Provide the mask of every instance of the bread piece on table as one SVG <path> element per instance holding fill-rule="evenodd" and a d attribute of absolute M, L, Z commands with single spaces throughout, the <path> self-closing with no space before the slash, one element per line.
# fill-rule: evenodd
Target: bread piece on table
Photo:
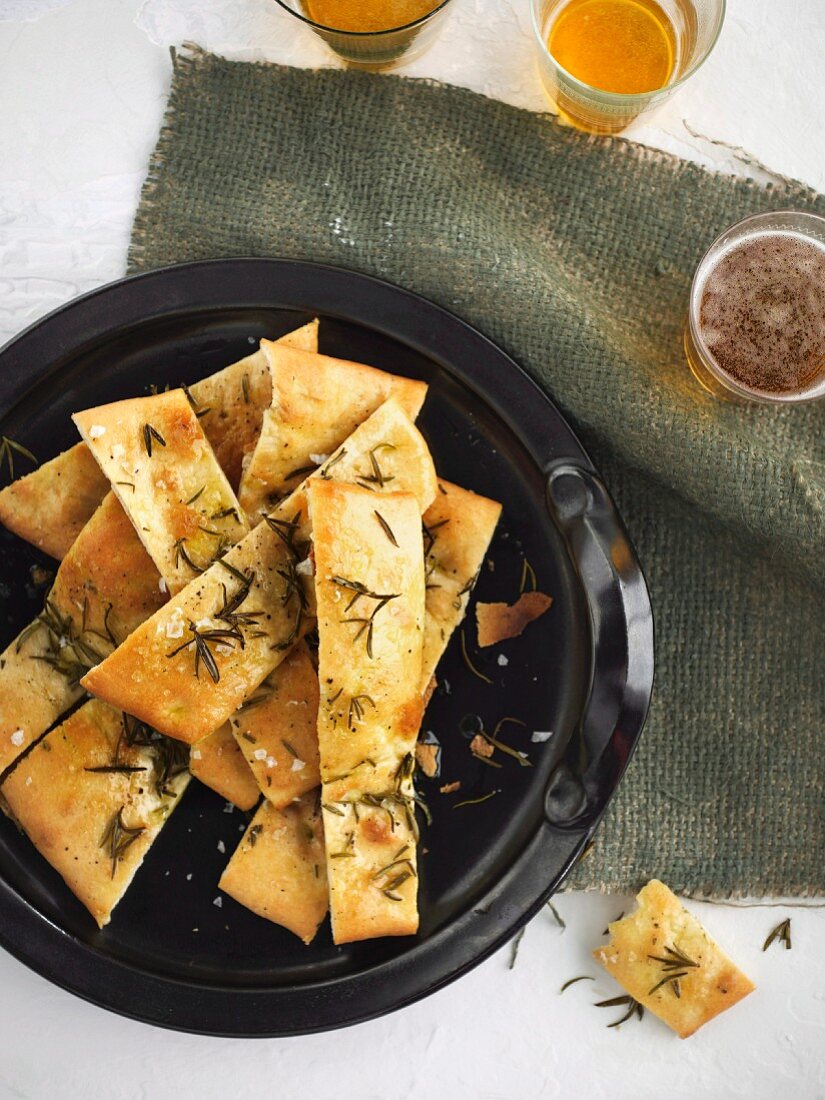
<path fill-rule="evenodd" d="M 166 602 L 167 596 L 159 590 L 159 575 L 117 501 L 110 493 L 77 537 L 61 563 L 42 615 L 25 629 L 0 658 L 0 774 L 30 745 L 84 694 L 78 683 L 85 671 L 112 651 L 115 641 L 124 637 Z"/>
<path fill-rule="evenodd" d="M 125 892 L 146 853 L 179 800 L 190 778 L 185 768 L 165 777 L 156 749 L 126 744 L 123 715 L 92 699 L 50 733 L 20 761 L 2 785 L 2 793 L 17 820 L 40 853 L 60 873 L 71 890 L 88 909 L 100 927 L 109 922 L 112 911 Z M 88 771 L 92 768 L 108 768 L 116 764 L 145 769 L 131 772 Z"/>
<path fill-rule="evenodd" d="M 364 488 L 315 480 L 307 489 L 313 526 L 321 696 L 318 725 L 328 875 L 334 941 L 340 943 L 381 936 L 413 934 L 418 928 L 414 803 L 412 788 L 413 752 L 422 714 L 421 677 L 425 607 L 422 532 L 418 504 L 409 493 L 391 493 L 380 498 Z"/>
<path fill-rule="evenodd" d="M 322 827 L 319 814 L 317 793 L 311 793 L 279 810 L 266 801 L 263 802 L 224 871 L 219 883 L 220 889 L 260 916 L 286 928 L 308 944 L 313 940 L 328 908 L 328 888 L 324 858 Z"/>
<path fill-rule="evenodd" d="M 440 479 L 438 493 L 423 518 L 426 577 L 426 618 L 422 680 L 422 691 L 426 691 L 453 632 L 464 618 L 473 588 L 503 508 L 499 503 Z"/>
<path fill-rule="evenodd" d="M 22 538 L 58 560 L 62 559 L 109 489 L 108 482 L 85 445 L 81 442 L 0 491 L 0 523 Z"/>
<path fill-rule="evenodd" d="M 392 375 L 369 366 L 306 352 L 263 339 L 261 349 L 269 364 L 272 382 L 272 404 L 264 413 L 260 436 L 241 481 L 239 500 L 249 517 L 271 510 L 277 500 L 289 493 L 313 467 L 320 465 L 350 434 L 390 396 L 394 396 L 412 420 L 416 419 L 428 391 L 425 383 Z"/>
<path fill-rule="evenodd" d="M 58 559 L 62 559 L 109 489 L 109 484 L 84 442 L 80 443 L 0 491 L 0 522 L 17 535 Z M 260 431 L 263 412 L 271 403 L 272 394 L 269 366 L 261 350 L 190 386 L 189 391 L 207 437 L 234 489 L 239 485 L 243 457 L 251 451 Z M 311 352 L 317 351 L 318 324 L 317 319 L 276 341 Z"/>
<path fill-rule="evenodd" d="M 225 723 L 206 738 L 190 746 L 190 772 L 194 777 L 240 809 L 246 811 L 255 806 L 261 794 L 257 783 L 234 737 L 229 723 Z"/>
<path fill-rule="evenodd" d="M 173 594 L 179 591 L 213 561 L 226 546 L 236 544 L 248 531 L 248 524 L 240 512 L 237 500 L 208 442 L 196 415 L 183 389 L 114 403 L 74 414 L 73 420 L 110 483 L 145 547 Z"/>
<path fill-rule="evenodd" d="M 682 1038 L 687 1038 L 703 1025 L 753 991 L 755 986 L 732 962 L 672 892 L 659 880 L 651 880 L 637 896 L 637 911 L 609 925 L 612 941 L 594 951 L 594 957 L 634 999 L 661 1019 Z"/>
<path fill-rule="evenodd" d="M 320 771 L 317 726 L 319 691 L 318 674 L 305 643 L 300 642 L 267 678 L 258 690 L 230 720 L 235 740 L 261 792 L 277 808 L 284 807 L 296 798 L 318 787 L 320 783 Z"/>
<path fill-rule="evenodd" d="M 171 736 L 192 743 L 202 739 L 228 719 L 281 661 L 312 623 L 314 596 L 311 579 L 301 570 L 311 532 L 303 488 L 298 488 L 271 516 L 137 630 L 109 657 L 82 680 L 87 690 Z M 307 482 L 364 479 L 373 468 L 370 455 L 379 463 L 383 484 L 374 483 L 376 508 L 389 488 L 409 490 L 416 498 L 421 512 L 431 503 L 436 491 L 435 472 L 427 445 L 404 411 L 391 398 L 354 432 L 334 456 Z M 244 589 L 246 594 L 235 611 L 257 617 L 243 627 L 244 647 L 225 637 L 226 622 L 217 617 L 228 599 L 235 602 Z M 208 658 L 201 653 L 208 646 Z"/>

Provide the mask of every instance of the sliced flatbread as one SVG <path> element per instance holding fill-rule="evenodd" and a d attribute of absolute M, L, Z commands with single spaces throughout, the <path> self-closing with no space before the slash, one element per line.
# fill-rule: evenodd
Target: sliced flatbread
<path fill-rule="evenodd" d="M 303 487 L 298 489 L 261 524 L 129 637 L 109 658 L 87 674 L 82 683 L 90 692 L 139 718 L 164 733 L 190 743 L 203 739 L 231 717 L 312 624 L 314 592 L 302 570 L 310 533 Z M 307 482 L 375 479 L 373 461 L 379 462 L 380 478 L 371 483 L 376 506 L 391 488 L 411 491 L 423 513 L 437 492 L 433 463 L 424 439 L 393 398 L 376 411 Z M 235 608 L 228 614 L 245 617 L 237 628 L 242 638 L 228 636 L 227 605 Z M 384 537 L 373 519 L 378 535 Z"/>
<path fill-rule="evenodd" d="M 272 380 L 272 405 L 264 413 L 260 436 L 241 481 L 239 499 L 249 518 L 269 511 L 332 452 L 390 396 L 394 396 L 410 417 L 415 420 L 426 396 L 426 383 L 392 375 L 365 365 L 301 351 L 283 344 L 262 340 L 260 349 L 268 361 Z"/>
<path fill-rule="evenodd" d="M 438 494 L 423 517 L 426 576 L 426 615 L 422 680 L 422 692 L 426 691 L 452 634 L 464 618 L 473 588 L 503 508 L 499 503 L 445 481 L 440 480 Z"/>
<path fill-rule="evenodd" d="M 58 871 L 101 928 L 109 921 L 112 911 L 131 882 L 146 853 L 186 788 L 190 776 L 184 769 L 169 777 L 155 748 L 126 744 L 123 715 L 92 699 L 50 733 L 21 760 L 2 785 L 2 794 L 16 819 L 44 858 Z M 115 765 L 145 769 L 131 772 L 88 771 L 92 768 L 107 769 Z"/>
<path fill-rule="evenodd" d="M 225 474 L 221 469 L 184 390 L 176 390 L 143 398 L 122 401 L 76 413 L 72 418 L 110 482 L 146 549 L 173 595 L 201 572 L 228 546 L 237 543 L 249 530 Z"/>
<path fill-rule="evenodd" d="M 322 689 L 318 725 L 331 916 L 336 944 L 380 936 L 413 934 L 418 927 L 414 807 L 411 783 L 414 748 L 424 706 L 420 690 L 425 609 L 422 531 L 418 504 L 409 493 L 392 493 L 377 499 L 374 493 L 359 487 L 314 480 L 307 489 L 312 517 L 319 644 L 319 678 Z M 403 857 L 403 869 L 394 863 Z"/>
<path fill-rule="evenodd" d="M 58 560 L 62 559 L 109 489 L 109 483 L 85 445 L 81 442 L 0 491 L 0 523 L 25 540 Z"/>
<path fill-rule="evenodd" d="M 261 792 L 256 781 L 236 741 L 229 723 L 225 723 L 212 734 L 190 747 L 190 772 L 197 779 L 243 811 L 251 809 L 259 801 Z"/>
<path fill-rule="evenodd" d="M 83 674 L 110 653 L 116 644 L 165 603 L 168 597 L 159 589 L 160 578 L 118 502 L 110 493 L 88 522 L 61 562 L 43 613 L 25 629 L 0 658 L 0 774 L 31 744 L 49 728 L 84 694 L 78 683 Z"/>
<path fill-rule="evenodd" d="M 264 801 L 220 878 L 219 888 L 261 917 L 286 928 L 307 944 L 313 940 L 328 908 L 328 894 L 322 828 L 319 812 L 317 793 L 311 793 L 281 810 Z"/>
<path fill-rule="evenodd" d="M 21 537 L 59 560 L 63 558 L 79 533 L 109 490 L 109 483 L 84 443 L 80 443 L 0 491 L 0 523 Z M 238 487 L 244 457 L 252 451 L 259 433 L 264 410 L 269 407 L 272 398 L 271 379 L 267 358 L 259 351 L 192 385 L 188 391 L 205 433 L 233 488 Z M 318 351 L 318 324 L 315 320 L 276 341 L 310 352 Z"/>
<path fill-rule="evenodd" d="M 755 985 L 743 974 L 710 937 L 698 920 L 686 910 L 677 897 L 659 880 L 651 880 L 637 896 L 637 911 L 608 925 L 612 941 L 594 951 L 594 957 L 634 999 L 661 1019 L 682 1038 L 687 1038 L 707 1022 L 736 1003 L 755 989 Z"/>
<path fill-rule="evenodd" d="M 320 774 L 317 726 L 319 694 L 318 674 L 305 643 L 300 642 L 267 678 L 259 689 L 231 719 L 231 727 L 236 741 L 260 790 L 273 806 L 281 808 L 320 785 Z"/>

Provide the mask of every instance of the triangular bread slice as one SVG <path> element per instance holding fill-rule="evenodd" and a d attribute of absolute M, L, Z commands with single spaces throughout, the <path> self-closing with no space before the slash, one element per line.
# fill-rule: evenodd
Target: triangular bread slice
<path fill-rule="evenodd" d="M 116 499 L 110 493 L 87 523 L 60 564 L 43 613 L 25 629 L 0 658 L 0 774 L 29 746 L 54 724 L 67 709 L 84 694 L 78 683 L 84 672 L 104 658 L 125 637 L 166 602 L 167 596 L 159 586 L 160 577 Z"/>
<path fill-rule="evenodd" d="M 313 940 L 328 908 L 328 893 L 322 832 L 317 793 L 311 793 L 281 809 L 264 800 L 220 878 L 219 887 L 242 905 L 264 918 L 291 931 L 307 945 Z"/>
<path fill-rule="evenodd" d="M 263 339 L 261 349 L 269 364 L 272 382 L 272 404 L 264 413 L 260 436 L 241 480 L 238 499 L 250 518 L 269 510 L 335 450 L 346 437 L 390 396 L 394 396 L 412 420 L 416 419 L 427 393 L 427 385 L 422 382 L 389 374 L 370 366 L 306 352 Z"/>
<path fill-rule="evenodd" d="M 243 811 L 249 810 L 257 804 L 261 794 L 257 782 L 236 741 L 228 721 L 205 738 L 190 747 L 190 772 L 194 777 Z"/>
<path fill-rule="evenodd" d="M 267 678 L 258 690 L 230 720 L 235 739 L 261 792 L 274 807 L 281 808 L 320 785 L 320 775 L 317 726 L 319 694 L 318 672 L 305 643 L 301 641 Z"/>
<path fill-rule="evenodd" d="M 222 553 L 227 546 L 236 544 L 248 531 L 248 524 L 240 512 L 237 500 L 206 438 L 202 427 L 183 389 L 114 403 L 75 413 L 72 418 L 107 478 L 172 594 L 178 592 Z"/>
<path fill-rule="evenodd" d="M 109 483 L 84 443 L 79 443 L 0 491 L 0 524 L 57 559 L 62 559 L 109 489 Z M 238 487 L 244 457 L 251 451 L 259 434 L 264 410 L 269 407 L 272 397 L 270 370 L 266 357 L 260 350 L 189 387 L 188 394 L 218 460 L 234 489 Z M 315 320 L 275 341 L 309 352 L 317 351 L 319 321 Z"/>
<path fill-rule="evenodd" d="M 408 493 L 391 493 L 380 498 L 360 487 L 316 480 L 307 489 L 312 517 L 319 646 L 319 682 L 323 686 L 318 717 L 326 853 L 334 943 L 339 944 L 379 936 L 413 934 L 418 928 L 415 805 L 412 793 L 413 752 L 424 706 L 420 690 L 425 609 L 424 569 L 421 521 L 416 500 Z"/>
<path fill-rule="evenodd" d="M 90 692 L 140 718 L 162 732 L 190 743 L 203 739 L 232 716 L 312 624 L 314 591 L 301 571 L 310 535 L 304 489 L 300 487 L 262 523 L 130 636 L 111 656 L 87 674 L 82 683 Z M 365 481 L 370 478 L 376 502 L 392 488 L 406 490 L 415 496 L 421 513 L 431 504 L 437 490 L 432 459 L 424 439 L 394 399 L 387 400 L 306 483 L 318 480 Z M 225 611 L 229 605 L 246 618 L 232 637 Z"/>
<path fill-rule="evenodd" d="M 101 928 L 109 921 L 112 911 L 125 892 L 144 857 L 182 795 L 190 776 L 179 763 L 170 770 L 168 757 L 152 747 L 128 744 L 123 715 L 100 702 L 92 699 L 51 732 L 24 757 L 2 784 L 2 793 L 15 818 L 43 857 L 58 871 Z"/>

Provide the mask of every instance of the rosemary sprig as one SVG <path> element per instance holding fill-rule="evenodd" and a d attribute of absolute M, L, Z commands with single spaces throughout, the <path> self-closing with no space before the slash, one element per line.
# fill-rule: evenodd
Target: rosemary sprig
<path fill-rule="evenodd" d="M 395 445 L 387 443 L 381 443 L 369 451 L 368 455 L 370 462 L 371 472 L 365 475 L 358 476 L 358 483 L 364 487 L 369 488 L 376 486 L 383 489 L 389 482 L 395 480 L 395 476 L 385 474 L 381 468 L 377 458 L 377 453 L 383 449 L 394 450 L 396 449 Z"/>
<path fill-rule="evenodd" d="M 318 467 L 314 464 L 309 464 L 297 468 L 287 473 L 284 478 L 285 481 L 290 481 L 298 479 L 304 480 L 309 474 L 313 474 Z"/>
<path fill-rule="evenodd" d="M 121 807 L 107 825 L 99 843 L 100 847 L 106 850 L 112 862 L 111 877 L 114 878 L 117 865 L 128 849 L 144 831 L 144 827 L 129 827 L 124 824 L 122 815 L 124 807 Z"/>
<path fill-rule="evenodd" d="M 359 624 L 359 628 L 353 639 L 353 643 L 357 642 L 364 633 L 366 633 L 366 647 L 367 655 L 372 659 L 373 653 L 374 621 L 377 615 L 390 601 L 399 598 L 400 593 L 389 594 L 373 592 L 360 582 L 351 580 L 340 576 L 332 576 L 331 581 L 338 586 L 354 593 L 344 610 L 345 615 L 363 598 L 375 600 L 376 604 L 368 616 L 344 618 L 341 622 Z"/>
<path fill-rule="evenodd" d="M 250 392 L 250 382 L 249 375 L 245 373 L 242 377 L 241 384 L 242 392 L 244 403 L 248 405 L 251 401 Z"/>
<path fill-rule="evenodd" d="M 510 956 L 508 966 L 508 970 L 513 970 L 516 963 L 521 942 L 526 932 L 526 928 L 522 927 L 513 940 L 511 944 Z"/>
<path fill-rule="evenodd" d="M 505 717 L 500 720 L 496 726 L 493 734 L 488 734 L 483 729 L 479 731 L 479 734 L 484 740 L 495 748 L 517 760 L 520 766 L 525 767 L 533 767 L 532 762 L 524 755 L 500 740 L 497 735 L 502 725 L 506 722 L 511 722 L 524 726 L 525 722 L 513 717 Z"/>
<path fill-rule="evenodd" d="M 374 710 L 377 707 L 374 701 L 368 694 L 359 694 L 351 698 L 348 710 L 348 727 L 351 731 L 355 731 L 355 724 L 363 719 L 366 705 L 370 705 Z"/>
<path fill-rule="evenodd" d="M 7 463 L 10 480 L 14 480 L 14 455 L 17 454 L 28 459 L 33 463 L 35 467 L 40 464 L 33 453 L 21 444 L 3 434 L 0 438 L 0 471 L 4 462 Z"/>
<path fill-rule="evenodd" d="M 200 419 L 212 411 L 211 407 L 200 406 L 191 391 L 189 386 L 182 383 L 181 386 L 197 419 Z"/>
<path fill-rule="evenodd" d="M 170 659 L 187 649 L 194 646 L 194 671 L 198 680 L 201 662 L 216 685 L 220 680 L 220 671 L 214 656 L 209 647 L 211 643 L 221 643 L 232 645 L 237 642 L 244 648 L 244 636 L 238 628 L 201 630 L 190 620 L 188 628 L 192 637 L 166 655 Z"/>
<path fill-rule="evenodd" d="M 425 559 L 429 557 L 437 540 L 437 531 L 450 522 L 449 517 L 430 525 L 422 522 L 424 545 L 424 555 Z"/>
<path fill-rule="evenodd" d="M 617 1027 L 632 1017 L 635 1013 L 639 1020 L 643 1019 L 644 1010 L 643 1006 L 632 997 L 627 995 L 612 998 L 595 1003 L 595 1007 L 615 1007 L 624 1005 L 628 1006 L 627 1011 L 621 1018 L 607 1025 L 610 1028 Z"/>
<path fill-rule="evenodd" d="M 149 423 L 144 423 L 142 431 L 144 444 L 148 457 L 152 458 L 153 444 L 153 440 L 157 442 L 160 446 L 166 447 L 166 442 L 162 435 Z"/>
<path fill-rule="evenodd" d="M 181 537 L 174 542 L 173 546 L 174 554 L 174 565 L 177 569 L 182 561 L 197 574 L 203 573 L 205 569 L 194 562 L 185 546 L 187 541 L 185 537 Z"/>
<path fill-rule="evenodd" d="M 139 772 L 143 772 L 148 769 L 144 766 L 138 766 L 123 764 L 114 764 L 110 765 L 104 765 L 84 768 L 84 772 L 106 774 L 131 774 Z"/>
<path fill-rule="evenodd" d="M 186 506 L 190 506 L 198 500 L 205 490 L 206 486 L 204 483 L 196 492 L 193 496 L 188 499 L 185 503 Z"/>
<path fill-rule="evenodd" d="M 537 578 L 534 570 L 527 558 L 525 557 L 522 564 L 522 571 L 519 589 L 519 595 L 524 593 L 529 582 L 531 586 L 531 591 L 535 591 L 537 587 Z"/>
<path fill-rule="evenodd" d="M 399 547 L 397 540 L 389 524 L 383 516 L 376 510 L 374 510 L 374 514 L 381 527 L 391 544 L 397 548 Z"/>
<path fill-rule="evenodd" d="M 591 976 L 585 975 L 581 975 L 565 981 L 559 991 L 560 994 L 566 991 L 568 988 L 577 983 L 584 980 L 589 980 L 594 981 L 595 979 Z"/>
<path fill-rule="evenodd" d="M 784 944 L 786 950 L 792 949 L 791 930 L 791 918 L 786 918 L 773 929 L 764 942 L 762 949 L 764 953 L 775 941 Z"/>
<path fill-rule="evenodd" d="M 549 900 L 546 904 L 557 924 L 563 931 L 567 928 L 566 924 L 552 903 Z"/>
<path fill-rule="evenodd" d="M 649 996 L 663 986 L 670 984 L 673 992 L 678 999 L 681 995 L 680 979 L 688 975 L 690 969 L 699 967 L 699 963 L 692 960 L 676 947 L 664 946 L 664 955 L 647 955 L 649 960 L 659 962 L 665 975 L 649 990 Z"/>
<path fill-rule="evenodd" d="M 265 515 L 264 520 L 273 532 L 282 540 L 296 561 L 300 556 L 300 551 L 295 542 L 295 537 L 301 521 L 302 512 L 299 510 L 289 521 Z"/>
<path fill-rule="evenodd" d="M 496 789 L 487 794 L 478 798 L 465 800 L 454 804 L 452 808 L 455 809 L 465 806 L 483 803 L 495 796 L 498 792 Z"/>
<path fill-rule="evenodd" d="M 329 460 L 327 462 L 320 471 L 319 476 L 325 480 L 331 480 L 329 472 L 334 466 L 344 458 L 347 452 L 345 448 L 342 448 L 339 453 Z"/>

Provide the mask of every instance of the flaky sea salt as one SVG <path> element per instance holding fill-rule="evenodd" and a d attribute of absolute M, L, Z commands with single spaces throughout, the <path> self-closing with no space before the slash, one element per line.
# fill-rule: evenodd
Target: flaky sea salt
<path fill-rule="evenodd" d="M 106 432 L 106 427 L 99 425 L 92 425 L 89 431 L 89 435 L 90 439 L 97 439 L 103 436 Z"/>
<path fill-rule="evenodd" d="M 534 743 L 542 743 L 548 741 L 553 735 L 553 731 L 534 731 L 531 735 L 531 741 Z"/>
<path fill-rule="evenodd" d="M 311 453 L 309 456 L 310 460 L 317 465 L 320 465 L 327 461 L 330 457 L 330 455 L 321 453 L 315 454 Z"/>
<path fill-rule="evenodd" d="M 293 761 L 291 770 L 294 772 L 302 771 L 306 766 L 305 761 L 298 759 L 294 759 Z"/>
<path fill-rule="evenodd" d="M 166 625 L 166 637 L 173 640 L 182 638 L 185 630 L 185 623 L 182 617 L 175 616 Z"/>
<path fill-rule="evenodd" d="M 223 907 L 222 906 L 222 898 L 223 897 L 219 896 L 213 900 L 213 905 L 219 908 Z"/>
<path fill-rule="evenodd" d="M 295 566 L 295 571 L 300 575 L 305 575 L 310 576 L 314 574 L 314 568 L 312 560 L 308 557 Z"/>
<path fill-rule="evenodd" d="M 254 759 L 261 761 L 261 760 L 265 760 L 267 756 L 267 752 L 265 748 L 259 748 L 254 751 L 253 755 Z"/>
<path fill-rule="evenodd" d="M 509 660 L 504 654 L 500 654 L 497 659 L 498 666 L 505 667 L 509 664 Z"/>
<path fill-rule="evenodd" d="M 197 749 L 193 749 L 191 754 L 193 759 L 199 760 L 202 759 L 202 754 L 201 750 Z"/>
<path fill-rule="evenodd" d="M 162 594 L 168 594 L 168 585 L 165 578 L 161 577 L 158 584 L 159 590 Z"/>
<path fill-rule="evenodd" d="M 18 729 L 10 735 L 10 740 L 13 745 L 18 746 L 22 745 L 25 739 L 25 734 L 22 729 Z"/>
<path fill-rule="evenodd" d="M 271 768 L 277 766 L 277 762 L 275 758 L 269 755 L 266 759 L 267 768 Z"/>
<path fill-rule="evenodd" d="M 217 849 L 221 854 L 225 854 L 226 849 L 223 840 L 219 840 L 217 843 Z"/>

